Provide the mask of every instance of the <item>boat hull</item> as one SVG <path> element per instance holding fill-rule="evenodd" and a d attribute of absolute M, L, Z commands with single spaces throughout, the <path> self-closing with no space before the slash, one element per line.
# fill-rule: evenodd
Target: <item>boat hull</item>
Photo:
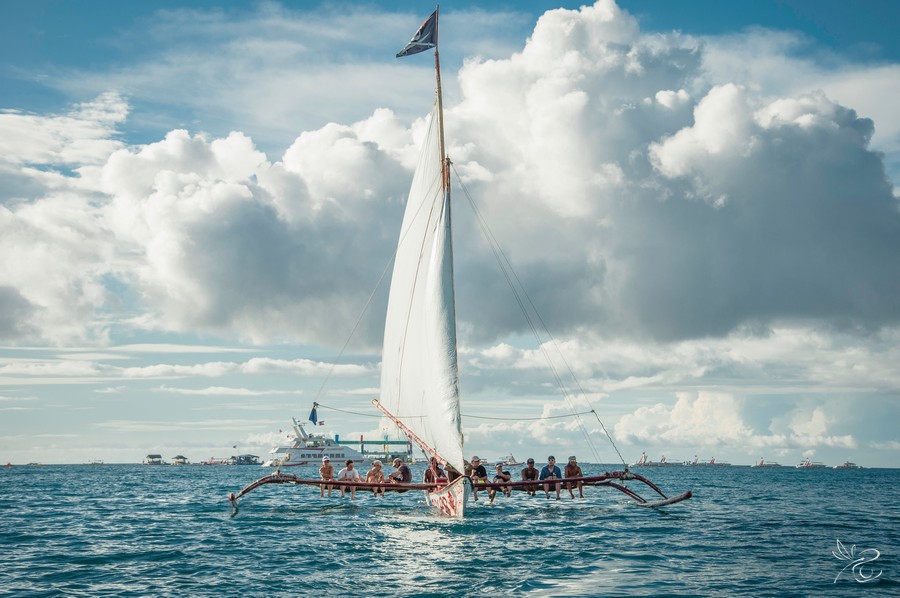
<path fill-rule="evenodd" d="M 472 492 L 472 485 L 469 477 L 460 477 L 448 485 L 432 490 L 425 490 L 425 496 L 426 502 L 429 506 L 450 517 L 457 518 L 461 518 L 465 516 L 465 512 L 466 504 Z"/>

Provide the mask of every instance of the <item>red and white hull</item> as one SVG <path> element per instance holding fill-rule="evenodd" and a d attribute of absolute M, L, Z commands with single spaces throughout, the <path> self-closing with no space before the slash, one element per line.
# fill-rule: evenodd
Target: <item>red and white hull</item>
<path fill-rule="evenodd" d="M 460 477 L 449 484 L 432 490 L 425 490 L 426 503 L 431 507 L 450 517 L 459 518 L 464 517 L 466 505 L 472 492 L 472 485 L 469 477 Z"/>

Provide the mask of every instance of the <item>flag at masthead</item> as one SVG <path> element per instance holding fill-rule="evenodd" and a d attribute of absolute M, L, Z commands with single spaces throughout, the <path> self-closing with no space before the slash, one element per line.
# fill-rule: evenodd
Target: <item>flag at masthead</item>
<path fill-rule="evenodd" d="M 427 18 L 415 33 L 410 41 L 401 51 L 396 54 L 398 58 L 415 54 L 434 48 L 435 52 L 436 91 L 438 107 L 438 116 L 442 177 L 442 188 L 449 193 L 449 160 L 446 156 L 444 136 L 444 129 L 440 67 L 438 47 L 438 17 L 439 7 L 436 7 L 435 11 Z"/>
<path fill-rule="evenodd" d="M 408 44 L 401 51 L 396 54 L 396 58 L 416 54 L 437 46 L 437 24 L 438 10 L 436 9 L 425 21 L 415 33 Z"/>

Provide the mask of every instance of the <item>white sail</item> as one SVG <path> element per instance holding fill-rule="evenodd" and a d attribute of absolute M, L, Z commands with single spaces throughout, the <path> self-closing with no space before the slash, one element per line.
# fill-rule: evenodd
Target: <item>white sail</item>
<path fill-rule="evenodd" d="M 381 401 L 390 412 L 453 467 L 463 472 L 463 442 L 459 404 L 453 268 L 449 192 L 443 185 L 439 114 L 440 108 L 436 99 L 422 151 L 409 194 L 395 260 L 385 325 L 381 378 Z"/>

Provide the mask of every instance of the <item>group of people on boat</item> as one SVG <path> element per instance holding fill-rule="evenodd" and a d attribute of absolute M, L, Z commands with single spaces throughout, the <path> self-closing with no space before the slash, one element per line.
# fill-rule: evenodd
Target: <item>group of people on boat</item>
<path fill-rule="evenodd" d="M 532 497 L 542 485 L 546 499 L 550 498 L 551 487 L 555 491 L 556 499 L 560 499 L 561 490 L 564 486 L 574 500 L 574 489 L 578 489 L 579 497 L 583 499 L 583 489 L 581 480 L 566 482 L 565 478 L 580 478 L 584 476 L 575 456 L 570 456 L 563 472 L 556 463 L 555 456 L 548 456 L 547 464 L 539 470 L 535 466 L 535 459 L 527 458 L 526 467 L 520 471 L 521 481 L 545 482 L 541 484 L 527 485 L 522 488 Z M 479 485 L 488 483 L 486 470 L 478 456 L 473 456 L 471 461 L 467 463 L 467 474 L 472 478 L 474 493 L 474 500 L 478 500 L 477 494 Z M 505 470 L 502 462 L 497 462 L 495 466 L 495 473 L 491 481 L 496 484 L 513 481 L 510 471 Z M 488 491 L 489 502 L 492 503 L 497 493 L 498 489 L 492 486 Z M 511 495 L 510 487 L 500 486 L 499 491 L 507 496 Z M 553 480 L 562 480 L 554 483 Z"/>
<path fill-rule="evenodd" d="M 561 491 L 564 487 L 574 500 L 574 490 L 578 489 L 579 497 L 584 498 L 581 480 L 566 481 L 567 478 L 583 478 L 583 473 L 575 456 L 570 456 L 563 470 L 556 464 L 556 458 L 551 455 L 542 469 L 536 469 L 534 458 L 527 458 L 526 467 L 520 471 L 521 481 L 532 481 L 536 483 L 521 487 L 531 496 L 535 496 L 541 486 L 544 490 L 546 499 L 550 499 L 551 489 L 555 491 L 556 500 L 560 499 Z M 465 472 L 461 474 L 449 464 L 445 471 L 434 457 L 424 475 L 424 483 L 447 484 L 464 474 L 472 479 L 474 500 L 478 500 L 478 487 L 488 485 L 488 501 L 492 504 L 498 492 L 510 497 L 511 489 L 507 486 L 494 486 L 512 481 L 512 475 L 501 461 L 496 463 L 493 477 L 489 483 L 487 470 L 478 456 L 473 456 L 470 461 L 465 461 Z M 375 496 L 384 496 L 385 488 L 383 484 L 412 482 L 412 474 L 407 464 L 399 458 L 395 458 L 392 463 L 396 471 L 385 475 L 381 460 L 373 460 L 372 467 L 364 476 L 356 469 L 352 459 L 346 459 L 345 467 L 336 474 L 328 456 L 324 456 L 319 471 L 322 481 L 341 481 L 373 484 L 372 489 Z M 341 498 L 345 496 L 346 490 L 350 489 L 351 501 L 355 498 L 356 485 L 340 485 Z M 333 485 L 321 484 L 320 495 L 324 497 L 326 490 L 330 498 Z"/>
<path fill-rule="evenodd" d="M 520 471 L 521 481 L 545 482 L 542 484 L 526 485 L 522 488 L 532 497 L 542 485 L 545 492 L 545 497 L 549 500 L 551 488 L 555 489 L 556 499 L 560 499 L 561 490 L 564 486 L 574 499 L 574 489 L 578 490 L 580 498 L 583 498 L 583 489 L 581 480 L 566 482 L 565 478 L 580 478 L 584 476 L 575 456 L 570 456 L 564 472 L 557 466 L 555 457 L 551 455 L 543 468 L 537 470 L 534 458 L 527 458 L 526 467 Z M 473 483 L 473 498 L 477 502 L 479 486 L 489 484 L 487 470 L 478 456 L 473 456 L 470 460 L 465 462 L 466 468 L 465 475 L 469 476 Z M 424 482 L 451 482 L 460 475 L 454 471 L 445 478 L 444 473 L 434 457 L 425 475 Z M 494 465 L 495 471 L 490 484 L 501 484 L 513 481 L 510 473 L 502 462 L 498 462 Z M 507 486 L 498 486 L 491 485 L 488 490 L 489 503 L 493 503 L 498 492 L 511 497 L 511 488 Z M 554 483 L 553 480 L 562 480 Z"/>
<path fill-rule="evenodd" d="M 363 477 L 360 471 L 356 469 L 352 459 L 346 459 L 345 467 L 336 474 L 328 456 L 324 456 L 319 471 L 321 479 L 325 481 L 356 481 L 374 484 L 395 483 L 411 483 L 412 475 L 408 466 L 399 458 L 393 459 L 394 472 L 386 475 L 383 470 L 383 463 L 379 460 L 374 460 L 371 468 Z M 320 496 L 325 496 L 325 490 L 331 496 L 333 486 L 322 484 L 320 488 Z M 373 494 L 384 496 L 385 490 L 383 486 L 373 486 Z M 355 499 L 356 486 L 349 486 L 351 500 Z M 345 495 L 347 486 L 341 484 L 340 489 L 342 499 Z"/>

